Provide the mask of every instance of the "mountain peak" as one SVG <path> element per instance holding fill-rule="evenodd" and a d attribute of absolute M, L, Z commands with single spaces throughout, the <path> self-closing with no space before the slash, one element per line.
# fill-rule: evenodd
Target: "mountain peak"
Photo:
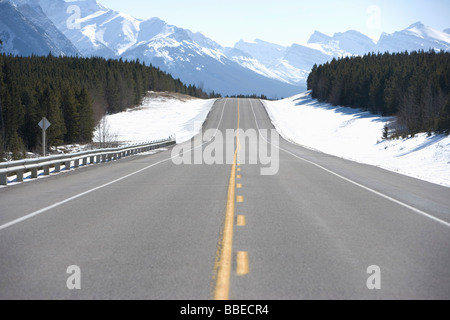
<path fill-rule="evenodd" d="M 384 52 L 393 52 L 425 50 L 426 51 L 432 49 L 439 51 L 443 50 L 448 51 L 450 50 L 450 34 L 437 30 L 425 25 L 421 22 L 416 22 L 408 27 L 408 28 L 401 31 L 395 32 L 392 34 L 384 34 L 381 36 L 377 46 L 377 51 Z"/>
<path fill-rule="evenodd" d="M 309 39 L 307 43 L 309 44 L 312 43 L 317 43 L 326 42 L 332 40 L 332 38 L 331 37 L 320 32 L 316 30 L 311 36 Z"/>
<path fill-rule="evenodd" d="M 257 43 L 256 40 L 247 40 L 241 39 L 234 45 L 236 46 L 244 44 L 255 44 Z"/>
<path fill-rule="evenodd" d="M 418 21 L 419 22 L 414 23 L 407 28 L 408 29 L 416 28 L 421 29 L 425 27 L 426 27 L 422 22 Z"/>
<path fill-rule="evenodd" d="M 349 31 L 342 32 L 338 32 L 334 34 L 333 38 L 336 38 L 342 36 L 353 36 L 365 38 L 369 38 L 367 36 L 356 30 L 347 30 Z"/>

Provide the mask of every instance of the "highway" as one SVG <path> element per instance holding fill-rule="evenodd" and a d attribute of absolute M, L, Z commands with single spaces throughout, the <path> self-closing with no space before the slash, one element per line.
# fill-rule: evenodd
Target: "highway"
<path fill-rule="evenodd" d="M 0 299 L 138 299 L 161 300 L 208 300 L 215 299 L 248 300 L 358 299 L 450 299 L 450 189 L 374 167 L 345 160 L 301 147 L 280 138 L 279 142 L 268 140 L 279 155 L 279 171 L 273 175 L 261 175 L 262 164 L 248 164 L 249 140 L 237 135 L 230 164 L 178 164 L 171 149 L 152 155 L 139 155 L 118 161 L 84 168 L 0 189 Z M 219 135 L 228 129 L 260 132 L 273 127 L 261 101 L 248 99 L 220 99 L 215 104 L 203 128 Z M 69 290 L 67 267 L 79 266 L 81 290 Z M 182 145 L 187 155 L 206 150 L 214 142 L 209 140 L 197 145 L 189 142 Z M 376 280 L 381 288 L 370 290 L 367 284 L 372 275 L 367 269 L 372 266 L 379 267 Z"/>

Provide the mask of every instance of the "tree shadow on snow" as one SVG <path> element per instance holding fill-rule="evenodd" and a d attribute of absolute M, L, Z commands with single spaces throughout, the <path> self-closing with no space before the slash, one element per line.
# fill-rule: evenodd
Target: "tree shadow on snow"
<path fill-rule="evenodd" d="M 377 122 L 389 124 L 391 122 L 396 118 L 392 117 L 382 117 L 381 115 L 372 113 L 361 109 L 339 106 L 334 106 L 330 104 L 325 102 L 321 102 L 311 97 L 311 91 L 306 95 L 298 98 L 294 100 L 296 106 L 310 106 L 319 109 L 330 111 L 332 111 L 337 114 L 345 115 L 349 115 L 354 117 L 354 119 L 373 118 L 371 122 Z"/>

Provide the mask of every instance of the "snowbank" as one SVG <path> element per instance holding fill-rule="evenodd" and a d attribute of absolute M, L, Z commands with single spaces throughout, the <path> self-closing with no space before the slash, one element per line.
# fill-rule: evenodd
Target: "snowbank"
<path fill-rule="evenodd" d="M 134 143 L 145 142 L 167 138 L 176 135 L 177 143 L 181 143 L 189 140 L 198 132 L 194 132 L 194 125 L 197 121 L 203 124 L 215 101 L 214 99 L 205 100 L 199 99 L 190 99 L 186 100 L 164 94 L 153 94 L 149 97 L 145 98 L 141 106 L 121 113 L 106 116 L 107 123 L 109 126 L 110 135 L 117 137 L 117 141 L 124 143 Z"/>
<path fill-rule="evenodd" d="M 426 134 L 420 134 L 413 138 L 386 141 L 382 139 L 383 127 L 394 119 L 379 116 L 351 108 L 337 107 L 312 99 L 309 92 L 279 101 L 263 101 L 274 125 L 282 136 L 286 139 L 306 147 L 343 158 L 380 167 L 434 183 L 450 187 L 450 136 L 434 135 L 430 137 Z"/>

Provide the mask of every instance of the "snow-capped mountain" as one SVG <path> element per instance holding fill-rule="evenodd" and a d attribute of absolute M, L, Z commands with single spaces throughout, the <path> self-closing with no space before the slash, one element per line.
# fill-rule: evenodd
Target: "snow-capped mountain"
<path fill-rule="evenodd" d="M 131 17 L 108 9 L 99 4 L 96 0 L 76 1 L 67 2 L 63 0 L 35 0 L 49 18 L 58 28 L 77 48 L 84 56 L 102 56 L 108 58 L 112 58 L 117 56 L 119 52 L 134 44 L 138 24 L 137 20 Z M 34 1 L 32 0 L 21 0 L 24 1 Z"/>
<path fill-rule="evenodd" d="M 395 52 L 419 50 L 423 50 L 427 51 L 433 49 L 438 51 L 442 50 L 446 51 L 450 51 L 450 34 L 426 26 L 420 22 L 418 22 L 413 24 L 406 29 L 392 34 L 382 34 L 377 44 L 376 50 L 380 52 Z"/>
<path fill-rule="evenodd" d="M 120 58 L 144 62 L 158 67 L 186 83 L 224 94 L 242 94 L 262 93 L 270 97 L 280 97 L 292 95 L 306 89 L 306 81 L 309 73 L 314 64 L 321 64 L 341 56 L 360 55 L 371 52 L 390 52 L 434 49 L 439 50 L 450 50 L 450 29 L 438 31 L 417 22 L 404 30 L 390 34 L 383 34 L 378 42 L 357 31 L 352 30 L 330 36 L 316 31 L 305 45 L 294 44 L 285 47 L 258 39 L 252 42 L 240 41 L 232 48 L 226 48 L 201 34 L 171 25 L 157 18 L 143 20 L 106 8 L 95 0 L 0 0 L 0 4 L 4 7 L 0 16 L 0 38 L 4 43 L 2 50 L 10 53 L 26 55 L 34 54 L 45 55 L 50 51 L 57 55 L 66 55 L 101 56 L 107 58 Z"/>
<path fill-rule="evenodd" d="M 308 42 L 308 46 L 321 51 L 328 55 L 335 57 L 338 57 L 350 55 L 363 55 L 366 53 L 374 51 L 376 45 L 375 41 L 359 32 L 354 30 L 350 30 L 343 33 L 336 33 L 331 37 L 316 31 L 310 38 Z"/>
<path fill-rule="evenodd" d="M 362 34 L 356 31 L 350 31 L 343 33 L 337 33 L 331 37 L 317 31 L 310 38 L 307 45 L 294 44 L 288 47 L 281 46 L 260 40 L 256 40 L 252 42 L 239 41 L 233 48 L 239 50 L 233 53 L 231 58 L 242 65 L 268 77 L 281 80 L 292 84 L 305 86 L 306 81 L 310 71 L 315 64 L 321 64 L 339 57 L 353 55 L 361 55 L 365 53 L 373 51 L 375 44 L 373 40 Z"/>
<path fill-rule="evenodd" d="M 289 83 L 304 85 L 310 71 L 314 64 L 321 64 L 336 58 L 355 55 L 362 55 L 372 52 L 398 52 L 423 50 L 427 51 L 430 49 L 450 51 L 450 29 L 439 31 L 418 22 L 401 31 L 390 34 L 383 34 L 378 42 L 355 30 L 339 33 L 329 36 L 318 31 L 314 32 L 305 46 L 294 44 L 289 47 L 283 47 L 258 40 L 251 42 L 240 41 L 235 46 L 236 52 L 231 56 L 233 60 L 266 76 L 283 80 Z"/>
<path fill-rule="evenodd" d="M 50 53 L 60 56 L 75 56 L 79 54 L 78 50 L 73 45 L 54 25 L 40 9 L 41 8 L 33 3 L 28 3 L 18 0 L 10 1 L 0 0 L 0 38 L 3 42 L 0 51 L 23 56 L 29 56 L 33 54 L 40 55 L 47 55 Z"/>
<path fill-rule="evenodd" d="M 102 56 L 108 58 L 120 58 L 134 60 L 138 59 L 142 62 L 156 66 L 189 84 L 194 84 L 205 89 L 225 94 L 242 94 L 263 93 L 271 97 L 278 97 L 291 95 L 306 88 L 303 86 L 295 86 L 275 78 L 269 78 L 246 67 L 227 57 L 225 53 L 226 49 L 214 41 L 200 34 L 168 24 L 157 18 L 142 20 L 136 19 L 130 16 L 104 7 L 95 0 L 78 1 L 50 0 L 35 0 L 50 19 L 78 49 L 84 56 Z M 79 18 L 75 19 L 73 14 L 79 14 Z M 79 7 L 78 11 L 72 10 Z"/>
<path fill-rule="evenodd" d="M 233 60 L 248 68 L 249 68 L 260 74 L 274 79 L 278 79 L 294 85 L 304 86 L 309 73 L 312 67 L 316 63 L 323 63 L 327 61 L 329 57 L 322 52 L 303 46 L 295 44 L 289 47 L 285 47 L 267 42 L 258 39 L 252 42 L 240 41 L 234 46 L 233 50 L 228 50 L 227 55 Z"/>

